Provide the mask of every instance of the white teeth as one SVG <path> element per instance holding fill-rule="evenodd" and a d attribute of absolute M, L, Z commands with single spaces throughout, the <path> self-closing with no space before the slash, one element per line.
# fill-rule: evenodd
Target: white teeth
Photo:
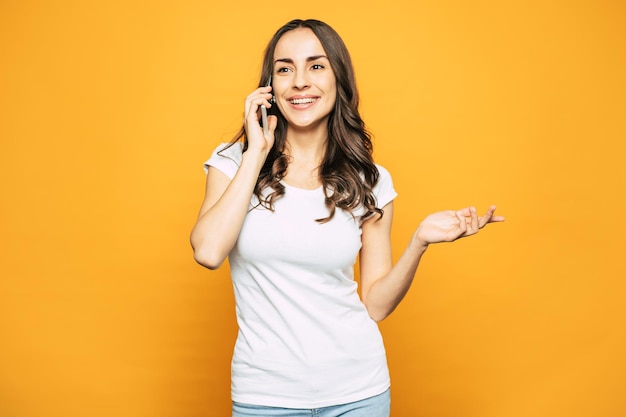
<path fill-rule="evenodd" d="M 293 99 L 289 101 L 293 104 L 305 104 L 312 103 L 316 100 L 313 98 L 301 98 L 299 99 Z"/>

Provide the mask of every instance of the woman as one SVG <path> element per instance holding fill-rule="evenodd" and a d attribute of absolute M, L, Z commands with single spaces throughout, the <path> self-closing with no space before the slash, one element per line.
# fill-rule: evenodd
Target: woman
<path fill-rule="evenodd" d="M 474 234 L 488 223 L 504 220 L 494 215 L 495 206 L 479 219 L 473 207 L 431 214 L 419 225 L 401 258 L 393 266 L 390 238 L 395 192 L 389 173 L 372 160 L 372 144 L 358 111 L 358 96 L 350 56 L 341 38 L 325 23 L 314 20 L 293 20 L 278 30 L 266 48 L 259 87 L 246 98 L 243 128 L 231 143 L 218 147 L 206 164 L 207 178 L 206 195 L 191 236 L 195 260 L 210 269 L 218 268 L 228 255 L 236 299 L 239 330 L 232 363 L 233 416 L 310 416 L 314 411 L 323 416 L 370 417 L 389 416 L 389 378 L 384 347 L 376 322 L 388 316 L 405 296 L 427 245 Z M 360 298 L 352 269 L 358 254 L 360 261 Z M 272 109 L 266 126 L 261 127 L 261 108 Z"/>

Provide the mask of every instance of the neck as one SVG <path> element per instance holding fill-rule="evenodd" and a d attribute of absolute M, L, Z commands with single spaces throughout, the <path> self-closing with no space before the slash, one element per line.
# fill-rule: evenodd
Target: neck
<path fill-rule="evenodd" d="M 327 142 L 327 131 L 323 130 L 303 132 L 301 131 L 289 130 L 287 134 L 285 152 L 290 158 L 286 174 L 283 180 L 289 184 L 301 188 L 314 189 L 320 186 L 319 169 L 325 155 Z"/>
<path fill-rule="evenodd" d="M 324 157 L 326 149 L 328 135 L 326 129 L 314 131 L 309 131 L 305 132 L 289 129 L 287 133 L 286 142 L 286 153 L 294 160 L 298 161 L 302 164 L 310 165 L 316 167 L 320 165 Z"/>

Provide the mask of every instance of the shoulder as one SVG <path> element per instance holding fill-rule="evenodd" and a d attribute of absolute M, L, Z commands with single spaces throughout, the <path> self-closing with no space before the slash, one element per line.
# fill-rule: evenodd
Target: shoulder
<path fill-rule="evenodd" d="M 373 188 L 373 193 L 376 198 L 378 207 L 381 208 L 383 207 L 397 197 L 397 193 L 394 187 L 392 177 L 389 171 L 384 167 L 378 164 L 375 164 L 379 174 L 379 177 L 377 182 Z"/>
<path fill-rule="evenodd" d="M 228 143 L 222 143 L 215 148 L 212 154 L 212 157 L 229 159 L 238 165 L 240 165 L 242 160 L 243 150 L 243 142 L 237 142 L 231 145 Z"/>
<path fill-rule="evenodd" d="M 212 166 L 221 171 L 232 179 L 242 162 L 243 148 L 243 142 L 237 142 L 229 146 L 229 143 L 222 143 L 215 148 L 211 156 L 204 164 L 205 171 L 208 171 L 209 166 Z"/>
<path fill-rule="evenodd" d="M 381 165 L 376 163 L 375 165 L 379 173 L 379 182 L 380 180 L 381 179 L 387 179 L 391 180 L 391 173 L 386 168 Z"/>

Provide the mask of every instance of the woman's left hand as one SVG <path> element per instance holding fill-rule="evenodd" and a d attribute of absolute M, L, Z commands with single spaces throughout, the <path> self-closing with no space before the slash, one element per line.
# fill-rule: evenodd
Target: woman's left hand
<path fill-rule="evenodd" d="M 422 222 L 416 231 L 414 236 L 419 242 L 425 246 L 432 243 L 446 242 L 450 242 L 462 237 L 469 236 L 475 234 L 488 223 L 505 221 L 503 216 L 494 216 L 496 206 L 491 206 L 483 216 L 479 218 L 476 211 L 475 207 L 468 207 L 456 211 L 450 210 L 434 213 L 426 217 Z"/>

